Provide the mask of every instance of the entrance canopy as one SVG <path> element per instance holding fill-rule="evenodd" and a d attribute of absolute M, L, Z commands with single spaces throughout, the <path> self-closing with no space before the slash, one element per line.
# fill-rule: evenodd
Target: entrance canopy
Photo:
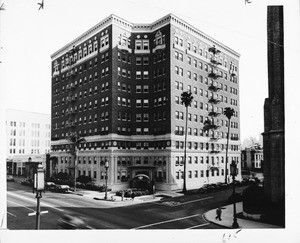
<path fill-rule="evenodd" d="M 144 174 L 140 174 L 136 175 L 133 179 L 134 180 L 146 181 L 150 181 L 150 180 L 149 176 L 148 176 Z"/>

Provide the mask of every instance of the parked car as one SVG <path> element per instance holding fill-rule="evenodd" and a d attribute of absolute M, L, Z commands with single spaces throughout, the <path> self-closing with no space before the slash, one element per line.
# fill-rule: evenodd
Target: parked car
<path fill-rule="evenodd" d="M 198 189 L 198 193 L 207 193 L 212 192 L 216 190 L 216 185 L 214 184 L 206 184 L 204 185 L 200 188 Z"/>
<path fill-rule="evenodd" d="M 198 189 L 198 193 L 207 193 L 208 192 L 206 187 L 202 186 L 204 187 L 202 187 Z"/>
<path fill-rule="evenodd" d="M 229 186 L 227 184 L 222 182 L 218 182 L 217 184 L 216 182 L 216 188 L 219 190 L 223 190 L 227 188 Z"/>
<path fill-rule="evenodd" d="M 33 180 L 29 178 L 26 178 L 22 180 L 21 183 L 23 185 L 29 186 L 33 186 Z"/>
<path fill-rule="evenodd" d="M 55 191 L 58 192 L 63 193 L 67 193 L 71 192 L 70 187 L 67 185 L 56 185 Z"/>
<path fill-rule="evenodd" d="M 81 229 L 93 229 L 92 227 L 88 225 L 87 221 L 82 217 L 78 215 L 64 214 L 58 221 L 58 228 L 61 229 L 74 229 L 72 230 Z"/>
<path fill-rule="evenodd" d="M 7 175 L 7 182 L 11 182 L 15 181 L 12 175 Z"/>
<path fill-rule="evenodd" d="M 217 189 L 216 184 L 208 184 L 206 185 L 208 192 L 212 192 L 216 190 Z"/>
<path fill-rule="evenodd" d="M 249 185 L 250 183 L 249 178 L 243 178 L 241 183 L 243 184 L 241 185 Z"/>
<path fill-rule="evenodd" d="M 45 185 L 45 189 L 51 191 L 52 191 L 56 190 L 56 186 L 54 182 L 46 182 Z"/>

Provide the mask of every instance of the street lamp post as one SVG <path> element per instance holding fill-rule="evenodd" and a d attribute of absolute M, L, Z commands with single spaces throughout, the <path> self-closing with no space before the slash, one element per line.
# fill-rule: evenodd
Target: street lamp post
<path fill-rule="evenodd" d="M 107 200 L 107 187 L 108 173 L 108 167 L 109 169 L 108 161 L 106 161 L 105 164 L 105 168 L 106 172 L 105 177 L 106 182 L 105 187 L 105 198 L 103 199 Z"/>
<path fill-rule="evenodd" d="M 42 191 L 44 191 L 45 184 L 44 177 L 44 170 L 42 165 L 40 164 L 39 164 L 36 170 L 36 172 L 34 176 L 34 190 L 36 193 L 37 202 L 36 219 L 36 229 L 39 230 L 40 228 L 40 213 L 41 215 L 40 208 L 40 200 L 42 197 Z"/>
<path fill-rule="evenodd" d="M 233 220 L 232 228 L 239 228 L 239 227 L 236 216 L 236 209 L 235 192 L 235 178 L 237 174 L 237 166 L 235 162 L 236 161 L 232 161 L 230 165 L 230 170 L 233 181 L 232 184 L 233 182 L 233 198 L 234 202 L 233 209 L 234 209 L 233 211 L 233 215 L 234 219 Z"/>

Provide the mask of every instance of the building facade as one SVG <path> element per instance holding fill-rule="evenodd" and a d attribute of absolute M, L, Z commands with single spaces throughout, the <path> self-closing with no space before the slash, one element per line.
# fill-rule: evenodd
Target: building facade
<path fill-rule="evenodd" d="M 9 109 L 6 112 L 6 141 L 7 145 L 6 149 L 7 167 L 7 174 L 22 175 L 28 176 L 29 170 L 29 163 L 40 162 L 45 163 L 46 154 L 50 152 L 51 144 L 50 146 L 51 136 L 51 118 L 50 114 L 45 114 Z M 31 162 L 28 162 L 29 158 L 31 158 Z"/>
<path fill-rule="evenodd" d="M 255 178 L 253 177 L 259 178 L 263 178 L 263 149 L 258 143 L 254 145 L 246 148 L 241 151 L 241 156 L 242 176 L 245 178 Z"/>
<path fill-rule="evenodd" d="M 185 116 L 188 120 L 187 139 L 186 180 L 187 189 L 193 189 L 209 183 L 225 182 L 225 155 L 228 127 L 230 127 L 229 142 L 229 165 L 232 160 L 237 163 L 239 174 L 237 178 L 241 179 L 240 159 L 239 78 L 238 74 L 239 54 L 173 15 L 170 14 L 150 24 L 134 24 L 114 15 L 108 17 L 56 52 L 52 56 L 52 118 L 51 157 L 57 157 L 57 172 L 68 172 L 75 167 L 79 175 L 89 175 L 96 184 L 105 184 L 105 161 L 109 163 L 108 176 L 108 185 L 113 189 L 123 189 L 131 186 L 132 179 L 141 174 L 150 178 L 155 184 L 157 189 L 168 190 L 182 189 L 183 183 L 183 162 Z M 86 143 L 79 145 L 78 161 L 76 165 L 70 153 L 70 146 L 67 138 L 71 131 L 86 139 Z M 181 94 L 185 91 L 191 92 L 194 98 L 187 114 L 184 106 L 181 102 Z M 225 107 L 232 107 L 235 111 L 230 123 L 223 113 Z"/>

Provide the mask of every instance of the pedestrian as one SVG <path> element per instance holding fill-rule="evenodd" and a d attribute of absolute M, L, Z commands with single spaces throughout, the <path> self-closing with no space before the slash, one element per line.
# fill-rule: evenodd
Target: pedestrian
<path fill-rule="evenodd" d="M 220 222 L 222 220 L 221 217 L 222 210 L 219 206 L 216 210 L 216 219 L 219 219 Z"/>
<path fill-rule="evenodd" d="M 122 198 L 122 202 L 124 199 L 124 191 L 122 189 L 122 196 L 121 194 Z"/>
<path fill-rule="evenodd" d="M 133 191 L 131 195 L 132 200 L 134 200 L 135 196 L 135 193 Z"/>

